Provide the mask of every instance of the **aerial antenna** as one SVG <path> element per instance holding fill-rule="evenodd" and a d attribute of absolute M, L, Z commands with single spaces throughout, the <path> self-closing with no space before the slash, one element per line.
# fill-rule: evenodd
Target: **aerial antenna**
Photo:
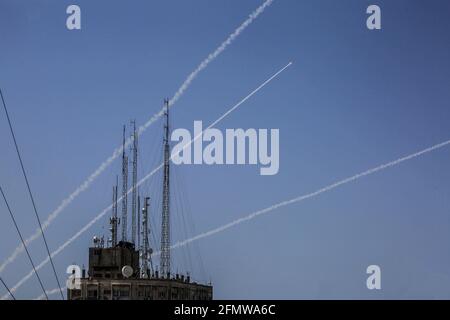
<path fill-rule="evenodd" d="M 117 215 L 118 211 L 117 201 L 118 199 L 118 178 L 116 175 L 116 184 L 113 188 L 113 201 L 112 212 L 112 216 L 110 219 L 111 229 L 110 227 L 111 235 L 111 246 L 114 247 L 117 245 L 117 240 L 118 226 L 119 220 Z"/>
<path fill-rule="evenodd" d="M 122 241 L 127 241 L 127 204 L 128 206 L 127 199 L 128 177 L 128 158 L 125 152 L 125 137 L 126 127 L 124 124 L 123 131 L 123 141 L 122 164 L 122 217 L 121 221 L 122 225 Z"/>
<path fill-rule="evenodd" d="M 170 156 L 169 133 L 169 100 L 165 98 L 164 102 L 165 106 L 165 111 L 164 113 L 166 120 L 164 127 L 164 165 L 163 188 L 162 215 L 161 249 L 160 264 L 160 270 L 163 277 L 166 276 L 170 279 L 170 212 L 169 208 L 170 192 L 169 184 L 170 164 Z"/>
<path fill-rule="evenodd" d="M 148 221 L 148 217 L 149 197 L 144 198 L 144 206 L 142 209 L 142 216 L 143 214 L 142 223 L 142 238 L 143 243 L 140 251 L 141 263 L 141 278 L 149 278 L 149 265 L 150 257 L 152 252 L 149 246 L 148 233 L 149 235 Z"/>
<path fill-rule="evenodd" d="M 140 212 L 141 208 L 140 198 L 139 187 L 137 190 L 137 207 L 138 211 L 137 212 L 137 247 L 140 251 L 141 245 L 141 228 L 140 224 L 141 224 Z"/>
<path fill-rule="evenodd" d="M 137 223 L 136 224 L 137 206 L 137 168 L 138 162 L 137 164 L 138 158 L 138 137 L 136 129 L 136 121 L 134 120 L 132 121 L 133 129 L 133 147 L 132 151 L 133 153 L 132 166 L 133 170 L 132 175 L 132 243 L 136 245 Z"/>

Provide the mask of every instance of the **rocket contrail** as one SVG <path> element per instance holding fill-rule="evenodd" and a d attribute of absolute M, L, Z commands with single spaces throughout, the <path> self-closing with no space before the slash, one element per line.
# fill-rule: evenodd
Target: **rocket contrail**
<path fill-rule="evenodd" d="M 418 157 L 422 155 L 441 148 L 450 144 L 450 140 L 440 143 L 428 148 L 390 162 L 373 168 L 350 177 L 344 179 L 322 188 L 314 192 L 307 194 L 288 200 L 279 203 L 252 213 L 246 216 L 240 218 L 229 223 L 193 237 L 176 243 L 171 247 L 173 249 L 184 246 L 192 242 L 203 238 L 208 237 L 226 230 L 232 227 L 253 219 L 263 214 L 268 213 L 281 207 L 282 207 L 315 197 L 321 194 L 332 190 L 336 188 L 377 172 L 399 164 L 405 161 Z"/>
<path fill-rule="evenodd" d="M 332 190 L 336 188 L 377 172 L 397 165 L 401 163 L 415 158 L 444 147 L 450 144 L 450 140 L 445 141 L 417 152 L 367 170 L 329 185 L 311 193 L 287 200 L 252 213 L 235 220 L 229 223 L 185 240 L 178 242 L 171 246 L 171 249 L 175 249 L 186 245 L 194 241 L 217 234 L 242 223 L 253 219 L 263 214 L 269 213 L 279 208 L 306 200 L 317 196 L 321 194 Z M 155 252 L 154 255 L 157 255 L 161 252 Z"/>
<path fill-rule="evenodd" d="M 266 80 L 236 104 L 229 109 L 220 117 L 208 126 L 205 130 L 217 124 L 246 101 L 274 79 L 290 66 L 293 64 L 290 62 Z M 89 222 L 80 230 L 54 251 L 50 254 L 52 258 L 58 254 L 85 232 L 93 225 L 112 209 L 112 204 L 111 204 L 97 215 L 94 219 Z M 13 293 L 29 279 L 33 274 L 35 270 L 32 270 L 14 286 L 11 290 Z M 143 178 L 137 183 L 137 187 L 141 185 L 163 167 L 163 163 L 162 163 Z M 39 270 L 49 262 L 49 256 L 36 266 L 36 270 Z M 183 150 L 189 147 L 196 140 L 201 137 L 201 133 L 196 136 L 190 142 L 183 146 Z M 131 187 L 126 194 L 128 194 L 133 191 Z M 10 295 L 4 295 L 1 299 L 5 299 Z M 117 201 L 120 202 L 123 196 L 120 196 Z"/>
<path fill-rule="evenodd" d="M 267 8 L 275 0 L 266 0 L 263 4 L 250 14 L 248 18 L 231 34 L 228 37 L 216 50 L 209 54 L 185 80 L 173 96 L 169 101 L 169 107 L 176 103 L 188 88 L 202 70 L 203 70 L 214 60 Z M 123 153 L 123 145 L 114 150 L 113 154 L 108 158 L 76 189 L 65 199 L 61 203 L 48 217 L 44 222 L 42 226 L 44 231 L 48 227 L 57 216 L 72 202 L 83 192 L 89 188 L 90 186 L 103 171 L 110 166 L 113 161 Z M 0 275 L 8 265 L 13 263 L 18 256 L 24 251 L 24 247 L 21 243 L 13 252 L 0 266 Z M 140 135 L 164 114 L 164 107 L 159 112 L 155 114 L 143 125 L 138 128 L 138 135 Z M 25 240 L 26 245 L 28 245 L 39 237 L 42 233 L 39 228 L 30 237 Z M 128 147 L 133 140 L 130 138 L 126 140 L 125 147 Z"/>
<path fill-rule="evenodd" d="M 46 294 L 49 296 L 54 294 L 59 293 L 60 289 L 58 288 L 50 290 L 46 290 Z M 43 300 L 45 299 L 45 295 L 43 294 L 40 295 L 40 296 L 34 299 L 35 300 Z M 67 287 L 63 287 L 62 290 L 65 291 L 67 290 Z"/>

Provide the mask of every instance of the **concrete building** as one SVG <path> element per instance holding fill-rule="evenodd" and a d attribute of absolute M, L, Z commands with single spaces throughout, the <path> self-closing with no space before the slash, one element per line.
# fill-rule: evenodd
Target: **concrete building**
<path fill-rule="evenodd" d="M 120 242 L 114 247 L 103 248 L 101 247 L 93 247 L 89 248 L 89 265 L 88 274 L 83 270 L 81 279 L 79 279 L 79 289 L 68 289 L 67 296 L 69 300 L 211 300 L 213 296 L 212 286 L 199 284 L 191 282 L 190 277 L 176 274 L 175 276 L 167 275 L 165 277 L 161 276 L 156 272 L 153 274 L 146 274 L 147 278 L 143 277 L 139 266 L 139 252 L 135 250 L 134 244 L 126 242 Z"/>

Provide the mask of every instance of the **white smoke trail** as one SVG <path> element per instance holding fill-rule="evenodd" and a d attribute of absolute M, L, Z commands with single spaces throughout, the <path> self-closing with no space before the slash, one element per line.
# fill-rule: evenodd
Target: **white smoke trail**
<path fill-rule="evenodd" d="M 276 209 L 308 199 L 315 197 L 321 194 L 332 190 L 340 186 L 344 185 L 361 178 L 399 164 L 403 162 L 417 157 L 448 145 L 450 144 L 450 140 L 446 141 L 415 153 L 376 167 L 329 185 L 311 193 L 288 200 L 279 203 L 252 213 L 248 215 L 233 221 L 225 225 L 216 228 L 188 239 L 178 242 L 171 247 L 173 249 L 184 246 L 194 241 L 219 233 L 239 224 L 253 219 L 263 214 L 268 213 Z"/>
<path fill-rule="evenodd" d="M 212 53 L 198 66 L 196 70 L 191 73 L 176 93 L 172 99 L 172 102 L 175 103 L 201 71 L 206 68 L 208 64 L 218 57 L 248 26 L 269 6 L 271 5 L 274 0 L 266 0 L 265 2 L 252 13 L 251 13 L 247 19 Z"/>
<path fill-rule="evenodd" d="M 267 8 L 275 0 L 267 0 L 253 12 L 248 17 L 215 51 L 209 54 L 207 58 L 201 62 L 195 70 L 188 76 L 174 95 L 169 101 L 169 107 L 176 103 L 188 88 L 202 70 L 203 70 L 214 60 Z M 62 211 L 93 183 L 96 179 L 115 159 L 121 155 L 123 147 L 121 146 L 114 150 L 113 154 L 106 160 L 73 192 L 65 199 L 61 203 L 48 217 L 44 222 L 42 226 L 44 231 L 51 224 L 53 220 L 57 218 Z M 0 275 L 8 265 L 14 262 L 19 255 L 24 251 L 24 247 L 21 243 L 6 260 L 0 266 Z M 138 135 L 140 135 L 164 114 L 164 107 L 159 112 L 155 114 L 143 125 L 138 128 Z M 37 239 L 41 234 L 39 227 L 30 237 L 25 240 L 26 246 Z M 133 140 L 130 138 L 126 140 L 125 147 L 128 147 Z"/>
<path fill-rule="evenodd" d="M 208 126 L 205 130 L 210 128 L 218 123 L 222 120 L 265 86 L 290 66 L 293 64 L 290 62 L 274 74 L 236 104 L 225 112 L 224 114 Z M 50 254 L 52 258 L 58 254 L 85 232 L 93 225 L 98 221 L 107 213 L 112 209 L 112 204 L 111 204 L 97 215 L 95 218 L 88 223 L 80 230 L 57 249 Z M 137 188 L 163 167 L 163 162 L 159 166 L 154 169 L 137 183 Z M 22 285 L 34 274 L 34 270 L 31 270 L 28 274 L 17 283 L 11 290 L 13 293 Z M 201 133 L 196 136 L 190 142 L 183 146 L 182 150 L 186 149 L 191 146 L 192 143 L 201 137 Z M 49 262 L 49 256 L 38 265 L 35 270 L 39 270 Z M 122 196 L 116 201 L 121 202 Z M 128 194 L 133 190 L 130 188 L 127 193 Z M 5 299 L 6 295 L 0 299 Z"/>
<path fill-rule="evenodd" d="M 60 292 L 60 290 L 59 288 L 55 288 L 57 289 L 47 290 L 46 291 L 47 296 L 49 296 Z M 42 294 L 38 297 L 32 300 L 44 300 L 46 298 L 44 294 Z M 65 291 L 67 290 L 67 287 L 63 287 L 62 290 Z"/>
<path fill-rule="evenodd" d="M 315 197 L 321 194 L 332 190 L 336 188 L 377 172 L 397 165 L 401 163 L 412 159 L 433 151 L 444 147 L 450 144 L 450 140 L 446 141 L 433 146 L 384 164 L 378 166 L 344 179 L 322 188 L 314 192 L 288 200 L 279 203 L 260 210 L 235 220 L 229 223 L 185 240 L 178 242 L 171 246 L 171 249 L 175 249 L 186 245 L 194 241 L 200 240 L 200 239 L 211 236 L 224 231 L 232 227 L 253 219 L 263 214 L 271 212 L 282 207 Z M 159 255 L 161 252 L 155 252 L 154 255 Z M 6 294 L 2 299 L 8 296 Z"/>

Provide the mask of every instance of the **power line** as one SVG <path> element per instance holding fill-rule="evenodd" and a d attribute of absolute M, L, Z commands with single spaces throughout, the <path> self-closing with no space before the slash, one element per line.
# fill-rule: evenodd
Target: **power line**
<path fill-rule="evenodd" d="M 34 210 L 34 211 L 39 227 L 41 231 L 43 240 L 47 251 L 53 271 L 55 277 L 61 294 L 62 299 L 64 300 L 64 296 L 62 290 L 52 258 L 50 252 L 48 245 L 42 226 L 37 210 L 33 195 L 31 189 L 26 173 L 20 153 L 10 118 L 8 112 L 4 98 L 0 88 L 0 94 L 5 112 L 15 147 L 20 163 L 22 171 L 27 187 L 28 191 Z"/>
<path fill-rule="evenodd" d="M 4 286 L 7 290 L 9 294 L 13 299 L 14 300 L 16 300 L 15 296 L 14 296 L 6 284 L 0 276 L 0 281 Z"/>
<path fill-rule="evenodd" d="M 35 265 L 32 259 L 27 247 L 16 221 L 13 213 L 10 207 L 5 195 L 1 186 L 0 187 L 0 191 L 1 193 L 14 225 L 22 243 L 33 269 L 35 274 L 47 300 L 48 300 L 48 297 L 40 277 L 37 272 Z"/>

